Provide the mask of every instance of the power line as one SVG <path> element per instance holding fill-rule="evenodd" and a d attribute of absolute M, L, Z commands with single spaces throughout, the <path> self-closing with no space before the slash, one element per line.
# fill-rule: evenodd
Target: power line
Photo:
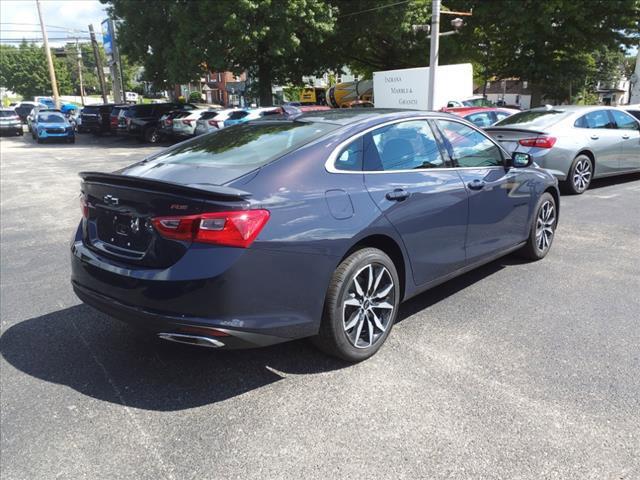
<path fill-rule="evenodd" d="M 78 29 L 74 29 L 66 27 L 50 25 L 44 25 L 49 29 L 55 29 L 72 32 L 77 32 L 88 33 L 87 30 Z M 10 22 L 0 22 L 0 25 L 5 25 L 28 26 L 39 26 L 39 24 L 30 23 Z"/>
<path fill-rule="evenodd" d="M 368 9 L 356 12 L 349 13 L 337 16 L 339 17 L 337 18 L 343 18 L 370 12 L 373 11 L 381 10 L 387 8 L 411 2 L 413 0 L 404 0 L 398 2 Z"/>

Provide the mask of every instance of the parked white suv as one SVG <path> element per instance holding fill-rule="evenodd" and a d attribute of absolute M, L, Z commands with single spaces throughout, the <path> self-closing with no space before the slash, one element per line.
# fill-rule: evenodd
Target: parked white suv
<path fill-rule="evenodd" d="M 224 123 L 228 118 L 230 114 L 239 109 L 223 109 L 221 110 L 204 112 L 201 117 L 197 120 L 194 135 L 199 135 L 212 132 L 224 128 Z"/>

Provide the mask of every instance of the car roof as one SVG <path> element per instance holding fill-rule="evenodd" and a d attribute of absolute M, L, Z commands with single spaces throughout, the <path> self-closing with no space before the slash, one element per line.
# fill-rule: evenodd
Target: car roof
<path fill-rule="evenodd" d="M 336 109 L 321 111 L 307 112 L 296 118 L 296 120 L 312 122 L 331 123 L 344 126 L 374 120 L 386 121 L 391 120 L 418 116 L 423 117 L 438 117 L 447 116 L 446 112 L 424 111 L 418 110 L 396 109 L 367 108 L 369 109 Z"/>

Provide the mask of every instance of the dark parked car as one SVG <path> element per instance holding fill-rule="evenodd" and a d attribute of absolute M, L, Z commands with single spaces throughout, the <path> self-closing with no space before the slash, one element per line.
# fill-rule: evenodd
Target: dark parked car
<path fill-rule="evenodd" d="M 81 115 L 81 123 L 83 131 L 89 131 L 97 135 L 111 132 L 111 113 L 114 108 L 120 106 L 113 104 L 101 104 L 99 105 L 88 105 L 83 108 Z"/>
<path fill-rule="evenodd" d="M 130 135 L 137 137 L 139 140 L 151 143 L 156 143 L 161 140 L 159 120 L 164 114 L 172 110 L 192 110 L 198 107 L 192 104 L 164 103 L 159 103 L 155 104 L 139 104 L 130 106 L 126 113 L 127 131 Z"/>
<path fill-rule="evenodd" d="M 551 248 L 559 213 L 557 181 L 551 174 L 533 165 L 527 153 L 510 156 L 500 145 L 467 121 L 445 113 L 357 109 L 258 120 L 185 141 L 115 173 L 82 172 L 82 218 L 71 246 L 73 289 L 83 301 L 111 315 L 149 331 L 166 340 L 219 348 L 262 346 L 308 336 L 327 352 L 352 362 L 374 355 L 389 335 L 397 315 L 399 303 L 449 279 L 513 251 L 533 260 L 542 259 Z"/>

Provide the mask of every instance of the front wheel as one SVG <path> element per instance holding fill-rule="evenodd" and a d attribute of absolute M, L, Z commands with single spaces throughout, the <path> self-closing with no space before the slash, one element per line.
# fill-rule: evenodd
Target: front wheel
<path fill-rule="evenodd" d="M 541 196 L 538 202 L 527 243 L 520 251 L 521 256 L 529 260 L 539 260 L 545 257 L 549 251 L 554 238 L 558 219 L 556 202 L 553 196 L 549 193 L 545 192 Z"/>
<path fill-rule="evenodd" d="M 593 177 L 593 162 L 588 156 L 581 154 L 576 157 L 573 162 L 569 171 L 566 181 L 562 182 L 563 190 L 571 194 L 581 194 L 588 189 Z"/>
<path fill-rule="evenodd" d="M 395 321 L 400 300 L 400 284 L 395 265 L 385 253 L 375 248 L 365 248 L 352 254 L 339 265 L 332 278 L 325 301 L 323 318 L 318 335 L 313 338 L 314 343 L 324 352 L 350 362 L 357 362 L 369 358 L 378 351 L 389 335 Z"/>

